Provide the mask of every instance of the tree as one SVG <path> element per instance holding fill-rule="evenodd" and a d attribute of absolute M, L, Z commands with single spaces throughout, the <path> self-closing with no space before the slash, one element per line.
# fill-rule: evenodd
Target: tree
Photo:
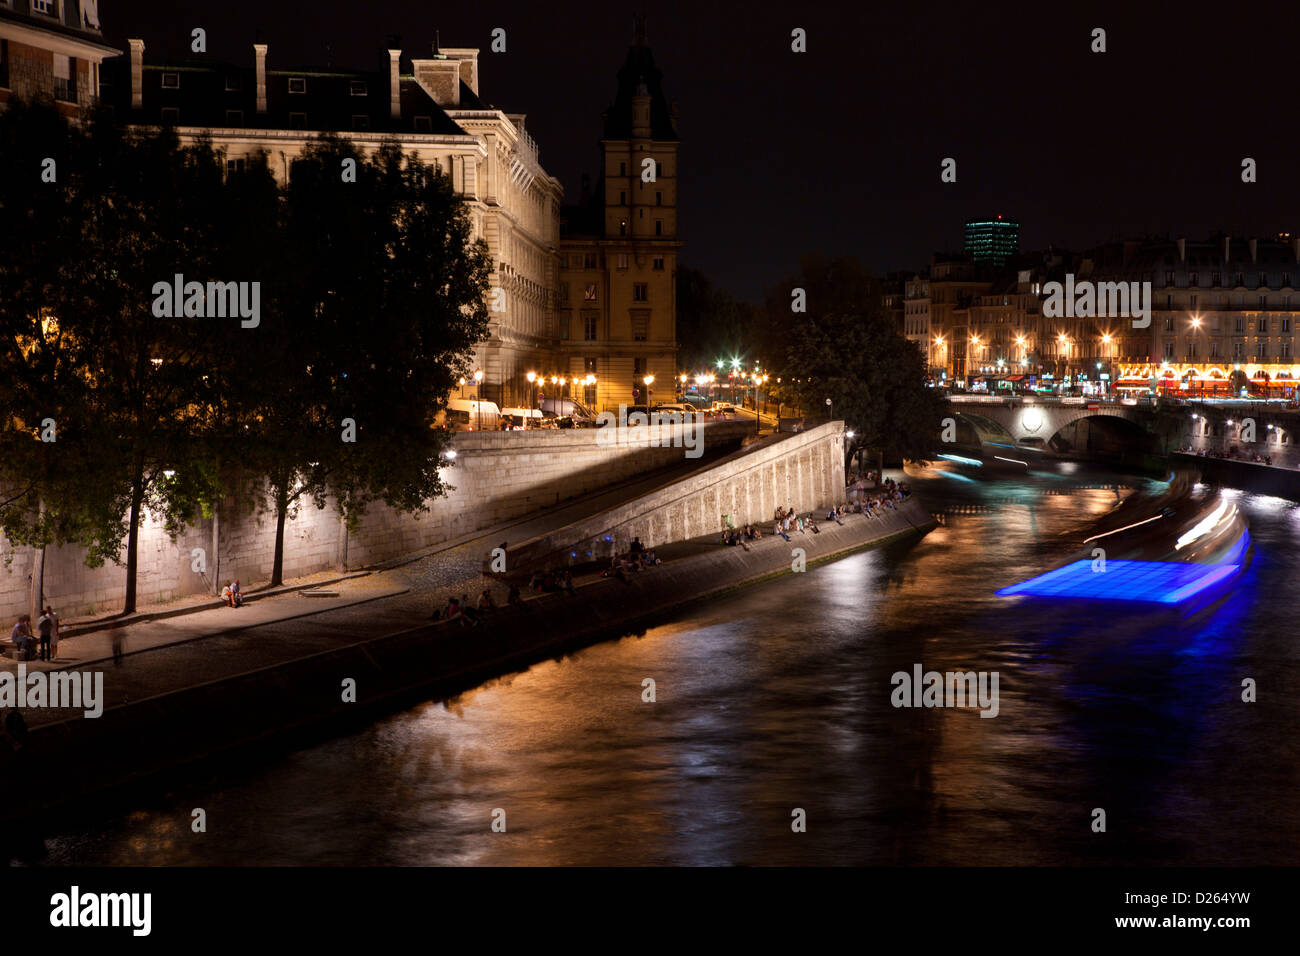
<path fill-rule="evenodd" d="M 835 417 L 843 419 L 854 434 L 846 449 L 850 455 L 858 448 L 874 450 L 879 457 L 921 459 L 930 453 L 934 430 L 940 418 L 941 402 L 925 384 L 924 356 L 898 331 L 883 308 L 881 286 L 858 261 L 848 258 L 827 258 L 816 255 L 803 258 L 800 274 L 783 282 L 767 294 L 766 326 L 759 334 L 772 367 L 768 386 L 782 403 L 795 404 L 814 420 L 827 413 L 826 398 L 832 400 Z M 791 304 L 802 301 L 805 311 L 794 311 Z M 772 378 L 781 380 L 772 390 Z"/>
<path fill-rule="evenodd" d="M 332 495 L 352 526 L 376 499 L 402 511 L 424 512 L 430 499 L 446 493 L 441 474 L 448 437 L 432 425 L 460 376 L 468 373 L 473 346 L 487 336 L 486 297 L 491 266 L 485 243 L 472 241 L 469 214 L 446 178 L 388 142 L 367 158 L 345 139 L 327 136 L 312 144 L 293 166 L 284 200 L 281 272 L 268 322 L 241 343 L 252 351 L 241 360 L 240 390 L 255 399 L 239 401 L 243 464 L 266 478 L 277 527 L 271 583 L 280 584 L 283 574 L 283 534 L 286 521 L 308 499 L 321 508 Z M 355 165 L 355 176 L 341 174 L 347 161 Z"/>
<path fill-rule="evenodd" d="M 715 288 L 702 271 L 679 265 L 676 276 L 677 292 L 677 311 L 676 322 L 679 362 L 683 368 L 713 368 L 718 359 L 744 358 L 754 347 L 754 330 L 761 325 L 758 316 L 761 310 L 751 304 L 738 301 L 724 291 Z"/>
<path fill-rule="evenodd" d="M 216 494 L 209 436 L 232 354 L 227 337 L 240 318 L 207 318 L 208 298 L 186 294 L 179 315 L 172 295 L 158 292 L 181 275 L 184 283 L 224 280 L 229 236 L 245 213 L 224 187 L 222 165 L 206 143 L 182 149 L 173 132 L 128 133 L 100 112 L 85 130 L 57 129 L 52 120 L 42 120 L 53 138 L 19 145 L 23 163 L 55 146 L 67 157 L 40 208 L 28 207 L 29 218 L 47 214 L 61 227 L 58 235 L 37 227 L 32 245 L 5 251 L 0 271 L 8 284 L 19 284 L 36 250 L 50 258 L 16 301 L 0 305 L 5 353 L 0 360 L 0 378 L 10 382 L 11 416 L 4 441 L 18 454 L 4 463 L 10 488 L 35 479 L 35 488 L 1 515 L 6 535 L 39 543 L 67 539 L 87 546 L 90 565 L 126 559 L 125 614 L 136 610 L 139 526 L 147 510 L 174 536 L 192 519 L 196 502 Z M 0 115 L 5 140 L 47 107 Z M 4 185 L 5 216 L 23 214 L 21 193 L 31 181 Z M 54 434 L 43 450 L 27 443 Z"/>

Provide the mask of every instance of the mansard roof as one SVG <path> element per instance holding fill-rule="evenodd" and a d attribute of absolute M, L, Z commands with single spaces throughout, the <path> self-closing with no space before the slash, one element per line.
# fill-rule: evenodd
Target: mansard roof
<path fill-rule="evenodd" d="M 152 125 L 162 125 L 164 108 L 177 109 L 174 125 L 221 129 L 304 129 L 310 131 L 371 131 L 385 133 L 467 135 L 410 75 L 399 78 L 401 117 L 391 117 L 388 72 L 303 67 L 292 69 L 268 66 L 266 73 L 267 111 L 256 111 L 256 66 L 202 61 L 145 61 L 143 75 L 143 105 L 139 110 L 132 107 L 129 57 L 121 57 L 104 65 L 101 75 L 101 97 L 124 122 Z M 460 92 L 463 108 L 481 108 L 479 99 L 462 83 Z M 302 80 L 303 92 L 290 92 L 290 80 Z M 164 74 L 171 74 L 173 86 L 164 86 Z"/>

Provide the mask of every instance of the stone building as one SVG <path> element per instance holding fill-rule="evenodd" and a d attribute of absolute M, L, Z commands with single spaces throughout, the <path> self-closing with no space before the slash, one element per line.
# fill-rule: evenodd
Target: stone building
<path fill-rule="evenodd" d="M 293 161 L 320 133 L 338 133 L 368 152 L 387 140 L 396 140 L 404 152 L 445 173 L 470 210 L 474 237 L 486 240 L 493 264 L 489 301 L 489 337 L 476 348 L 475 365 L 484 372 L 481 396 L 509 406 L 528 399 L 527 371 L 550 364 L 558 336 L 556 314 L 561 184 L 541 167 L 537 144 L 526 128 L 524 115 L 502 110 L 481 97 L 478 49 L 434 47 L 428 56 L 410 55 L 391 40 L 375 70 L 276 65 L 266 43 L 253 43 L 247 63 L 147 60 L 144 39 L 129 39 L 129 56 L 105 72 L 103 97 L 127 123 L 144 126 L 172 125 L 185 143 L 206 136 L 223 155 L 228 169 L 237 169 L 257 152 L 266 152 L 277 178 L 286 179 Z M 474 395 L 472 380 L 465 394 Z"/>
<path fill-rule="evenodd" d="M 635 40 L 620 71 L 615 101 L 605 115 L 601 151 L 601 173 L 594 192 L 562 213 L 559 362 L 571 394 L 600 409 L 648 401 L 674 401 L 676 372 L 676 267 L 679 248 L 677 214 L 678 152 L 675 111 L 663 93 L 661 71 L 656 67 L 640 21 Z M 647 388 L 644 380 L 650 375 L 655 381 Z"/>
<path fill-rule="evenodd" d="M 102 41 L 96 0 L 0 0 L 0 109 L 12 97 L 27 99 L 52 98 L 61 113 L 75 121 L 99 94 L 101 65 L 105 59 L 120 56 L 120 51 Z"/>

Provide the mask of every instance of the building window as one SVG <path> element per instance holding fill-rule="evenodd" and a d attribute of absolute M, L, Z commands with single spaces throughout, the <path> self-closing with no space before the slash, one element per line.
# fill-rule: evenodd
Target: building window
<path fill-rule="evenodd" d="M 244 115 L 242 110 L 226 110 L 226 124 L 234 126 L 239 126 L 243 124 Z"/>
<path fill-rule="evenodd" d="M 559 283 L 559 297 L 561 304 L 567 304 L 569 301 L 569 287 L 568 283 Z"/>
<path fill-rule="evenodd" d="M 588 269 L 594 269 L 598 268 L 598 261 L 597 254 L 593 252 L 583 253 L 583 268 Z"/>
<path fill-rule="evenodd" d="M 365 97 L 368 93 L 366 81 L 350 81 L 350 95 L 356 97 Z"/>
<path fill-rule="evenodd" d="M 1196 294 L 1190 295 L 1190 308 L 1193 310 L 1197 309 L 1198 297 Z"/>
<path fill-rule="evenodd" d="M 627 232 L 627 222 L 625 219 L 620 221 L 619 228 L 619 236 L 626 236 Z"/>
<path fill-rule="evenodd" d="M 54 93 L 56 100 L 68 102 L 76 102 L 75 71 L 75 60 L 65 55 L 54 54 L 53 59 Z"/>
<path fill-rule="evenodd" d="M 290 129 L 306 129 L 307 125 L 307 114 L 302 112 L 291 112 L 289 115 L 289 125 Z"/>
<path fill-rule="evenodd" d="M 1198 285 L 1198 272 L 1191 272 L 1189 275 L 1189 286 L 1194 287 Z"/>
<path fill-rule="evenodd" d="M 52 16 L 57 16 L 56 0 L 32 0 L 32 8 L 33 12 L 40 13 Z"/>
<path fill-rule="evenodd" d="M 586 357 L 584 360 L 584 374 L 597 375 L 597 358 L 593 357 Z"/>
<path fill-rule="evenodd" d="M 633 283 L 633 300 L 640 302 L 648 301 L 648 283 Z"/>
<path fill-rule="evenodd" d="M 1265 288 L 1268 284 L 1266 274 L 1261 271 L 1257 275 L 1257 288 Z"/>
<path fill-rule="evenodd" d="M 644 313 L 632 314 L 631 320 L 632 334 L 633 341 L 642 342 L 647 340 L 648 334 L 649 316 Z"/>
<path fill-rule="evenodd" d="M 362 114 L 352 114 L 352 126 L 353 130 L 369 130 L 369 119 L 368 115 Z"/>
<path fill-rule="evenodd" d="M 237 92 L 241 90 L 241 78 L 237 75 L 226 75 L 225 84 L 225 90 L 228 92 Z"/>
<path fill-rule="evenodd" d="M 656 205 L 661 207 L 662 203 L 662 191 L 657 191 L 655 195 L 656 199 Z"/>
<path fill-rule="evenodd" d="M 1213 340 L 1210 344 L 1211 349 L 1210 356 L 1212 358 L 1218 358 L 1220 354 L 1220 345 L 1217 340 Z"/>
<path fill-rule="evenodd" d="M 1261 341 L 1258 345 L 1258 356 L 1260 360 L 1265 360 L 1268 356 L 1268 344 Z"/>
<path fill-rule="evenodd" d="M 1288 316 L 1281 319 L 1281 330 L 1283 333 L 1287 333 L 1291 332 L 1291 320 Z"/>
<path fill-rule="evenodd" d="M 162 73 L 161 84 L 163 89 L 179 89 L 179 73 Z"/>
<path fill-rule="evenodd" d="M 233 173 L 240 173 L 244 171 L 246 161 L 243 157 L 238 159 L 227 159 L 225 164 L 227 176 Z"/>
<path fill-rule="evenodd" d="M 1267 333 L 1269 329 L 1267 317 L 1259 317 L 1257 324 L 1257 331 L 1261 333 Z"/>
<path fill-rule="evenodd" d="M 1197 359 L 1197 345 L 1194 343 L 1189 343 L 1188 348 L 1188 357 L 1189 361 Z"/>
<path fill-rule="evenodd" d="M 1282 287 L 1291 287 L 1291 273 L 1282 273 Z"/>
<path fill-rule="evenodd" d="M 1245 332 L 1245 321 L 1243 317 L 1236 317 L 1234 323 L 1234 332 L 1240 334 Z"/>
<path fill-rule="evenodd" d="M 161 120 L 164 125 L 177 125 L 179 122 L 179 109 L 174 107 L 167 107 L 161 109 Z"/>
<path fill-rule="evenodd" d="M 1165 276 L 1165 286 L 1172 286 L 1174 283 L 1174 271 L 1166 271 Z"/>
<path fill-rule="evenodd" d="M 625 253 L 619 253 L 617 259 L 617 267 L 621 270 L 626 270 L 629 266 L 629 256 Z"/>
<path fill-rule="evenodd" d="M 1244 286 L 1244 273 L 1239 272 L 1235 274 L 1234 281 L 1235 286 Z"/>
<path fill-rule="evenodd" d="M 584 315 L 584 340 L 589 341 L 595 341 L 597 338 L 598 322 L 598 317 L 592 314 Z"/>
<path fill-rule="evenodd" d="M 293 77 L 288 79 L 288 92 L 292 94 L 306 94 L 306 82 L 305 78 L 299 77 Z"/>
<path fill-rule="evenodd" d="M 1217 287 L 1221 285 L 1222 281 L 1222 274 L 1218 272 L 1213 274 L 1213 286 Z"/>
<path fill-rule="evenodd" d="M 1258 306 L 1261 308 L 1265 308 L 1267 304 L 1267 295 L 1259 295 L 1258 298 Z"/>
<path fill-rule="evenodd" d="M 597 287 L 596 283 L 587 283 L 584 292 L 584 301 L 597 301 Z"/>
<path fill-rule="evenodd" d="M 663 233 L 663 220 L 655 220 L 655 235 L 660 237 Z"/>
<path fill-rule="evenodd" d="M 619 205 L 622 206 L 626 205 L 626 191 L 620 191 L 619 196 Z"/>
<path fill-rule="evenodd" d="M 619 167 L 619 176 L 626 176 L 626 166 L 625 162 L 620 162 Z"/>
<path fill-rule="evenodd" d="M 416 116 L 414 119 L 414 128 L 415 132 L 432 132 L 432 116 Z"/>
<path fill-rule="evenodd" d="M 639 384 L 641 379 L 646 375 L 647 365 L 647 360 L 644 358 L 634 358 L 634 380 Z"/>
<path fill-rule="evenodd" d="M 1164 345 L 1164 359 L 1172 359 L 1174 354 L 1174 342 L 1166 342 Z"/>
<path fill-rule="evenodd" d="M 1173 331 L 1173 321 L 1174 321 L 1172 316 L 1166 316 L 1164 322 L 1164 331 Z"/>
<path fill-rule="evenodd" d="M 1282 358 L 1291 358 L 1291 343 L 1288 341 L 1281 342 L 1279 356 Z"/>
<path fill-rule="evenodd" d="M 665 261 L 664 256 L 654 256 L 652 262 L 652 268 L 656 271 L 663 271 L 665 267 Z"/>
<path fill-rule="evenodd" d="M 1233 347 L 1233 357 L 1238 360 L 1242 359 L 1244 347 L 1242 342 L 1234 342 Z"/>

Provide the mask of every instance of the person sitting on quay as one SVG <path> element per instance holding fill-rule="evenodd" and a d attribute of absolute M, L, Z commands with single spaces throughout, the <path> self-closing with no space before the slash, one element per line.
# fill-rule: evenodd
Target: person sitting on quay
<path fill-rule="evenodd" d="M 774 526 L 774 534 L 780 536 L 788 542 L 790 541 L 790 537 L 786 534 L 781 521 L 777 521 Z"/>
<path fill-rule="evenodd" d="M 516 607 L 523 607 L 523 602 L 520 589 L 517 584 L 512 584 L 509 589 L 507 602 L 509 606 Z"/>
<path fill-rule="evenodd" d="M 486 588 L 482 590 L 479 598 L 477 607 L 480 612 L 494 610 L 497 608 L 489 589 Z"/>
<path fill-rule="evenodd" d="M 843 523 L 840 519 L 836 507 L 831 507 L 828 511 L 826 518 L 827 521 L 834 520 L 838 525 L 843 525 Z"/>
<path fill-rule="evenodd" d="M 16 647 L 17 660 L 31 660 L 34 655 L 35 642 L 31 628 L 30 615 L 25 614 L 19 617 L 11 632 L 11 640 Z"/>

